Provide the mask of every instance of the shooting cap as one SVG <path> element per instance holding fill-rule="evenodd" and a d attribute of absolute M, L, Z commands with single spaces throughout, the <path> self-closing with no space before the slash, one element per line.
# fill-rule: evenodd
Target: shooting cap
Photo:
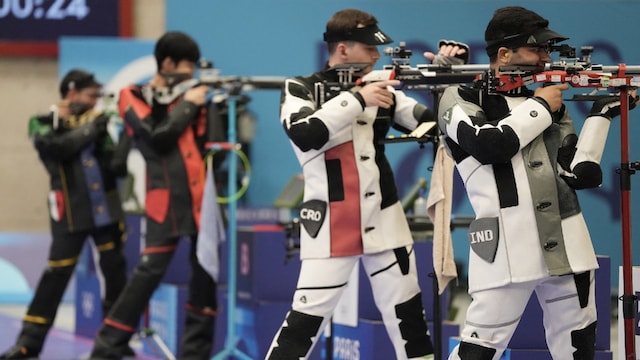
<path fill-rule="evenodd" d="M 517 6 L 511 6 L 498 9 L 489 23 L 485 31 L 486 51 L 490 57 L 496 54 L 500 47 L 505 47 L 513 49 L 520 47 L 553 44 L 569 39 L 568 38 L 548 28 L 549 22 L 533 11 Z"/>
<path fill-rule="evenodd" d="M 369 25 L 367 26 L 354 28 L 346 31 L 326 31 L 324 34 L 324 41 L 328 43 L 343 41 L 355 41 L 370 45 L 380 45 L 389 44 L 394 41 L 376 25 Z"/>
<path fill-rule="evenodd" d="M 486 51 L 489 56 L 496 53 L 500 47 L 517 48 L 527 46 L 533 46 L 549 44 L 549 43 L 553 44 L 569 39 L 548 28 L 543 28 L 531 33 L 517 34 L 505 36 L 504 38 L 487 42 Z"/>
<path fill-rule="evenodd" d="M 102 87 L 102 84 L 95 79 L 94 75 L 90 73 L 83 70 L 77 69 L 72 69 L 65 75 L 60 84 L 60 93 L 62 97 L 65 97 L 69 91 L 69 90 L 74 89 L 79 90 L 91 87 Z"/>

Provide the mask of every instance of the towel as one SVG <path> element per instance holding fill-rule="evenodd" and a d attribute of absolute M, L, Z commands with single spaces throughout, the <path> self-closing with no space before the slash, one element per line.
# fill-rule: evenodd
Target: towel
<path fill-rule="evenodd" d="M 427 200 L 428 215 L 434 226 L 433 235 L 433 258 L 434 270 L 438 284 L 439 294 L 442 294 L 450 281 L 457 277 L 457 271 L 454 259 L 450 225 L 451 217 L 453 182 L 453 173 L 454 165 L 453 160 L 447 153 L 441 140 L 436 153 L 430 184 L 430 189 Z"/>
<path fill-rule="evenodd" d="M 202 208 L 200 226 L 197 241 L 196 253 L 198 261 L 201 265 L 213 278 L 217 283 L 219 275 L 219 255 L 218 248 L 220 243 L 226 240 L 226 235 L 220 207 L 217 201 L 217 195 L 212 167 L 212 163 L 209 159 L 205 181 L 206 181 L 202 202 Z"/>

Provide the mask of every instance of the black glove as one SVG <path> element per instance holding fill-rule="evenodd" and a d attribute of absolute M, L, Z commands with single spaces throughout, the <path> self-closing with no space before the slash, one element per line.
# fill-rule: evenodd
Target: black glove
<path fill-rule="evenodd" d="M 458 65 L 467 64 L 469 60 L 470 53 L 470 49 L 468 45 L 464 43 L 451 40 L 440 40 L 438 44 L 438 49 L 446 45 L 457 46 L 460 48 L 466 49 L 464 53 L 456 55 L 453 57 L 447 57 L 439 55 L 432 61 L 433 64 L 446 65 Z"/>
<path fill-rule="evenodd" d="M 553 123 L 558 123 L 564 118 L 565 114 L 566 108 L 564 104 L 562 104 L 560 109 L 553 113 L 552 114 L 552 119 Z"/>
<path fill-rule="evenodd" d="M 607 118 L 611 120 L 615 117 L 620 115 L 620 96 L 608 96 L 597 100 L 593 104 L 589 116 L 602 116 Z M 634 109 L 636 105 L 637 97 L 633 97 L 632 95 L 629 95 L 629 110 Z"/>
<path fill-rule="evenodd" d="M 98 134 L 101 134 L 106 133 L 107 129 L 107 125 L 109 120 L 109 117 L 104 115 L 100 115 L 95 119 L 93 121 L 94 126 Z"/>
<path fill-rule="evenodd" d="M 577 150 L 576 146 L 578 141 L 578 138 L 576 134 L 568 134 L 563 140 L 561 146 L 558 150 L 557 161 L 560 165 L 562 169 L 568 172 L 571 172 L 571 168 L 570 165 L 574 158 L 575 154 Z"/>

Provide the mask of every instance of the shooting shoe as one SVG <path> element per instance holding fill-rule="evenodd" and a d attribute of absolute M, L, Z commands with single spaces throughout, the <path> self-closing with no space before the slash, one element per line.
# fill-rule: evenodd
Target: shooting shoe
<path fill-rule="evenodd" d="M 136 354 L 134 350 L 129 346 L 127 346 L 124 350 L 122 355 L 125 357 L 136 357 Z"/>
<path fill-rule="evenodd" d="M 39 354 L 33 351 L 22 345 L 15 345 L 4 353 L 0 355 L 0 359 L 38 359 Z"/>

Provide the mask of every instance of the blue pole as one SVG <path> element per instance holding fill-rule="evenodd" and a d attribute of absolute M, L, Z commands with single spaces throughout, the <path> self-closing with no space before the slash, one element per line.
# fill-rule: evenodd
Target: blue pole
<path fill-rule="evenodd" d="M 237 230 L 236 213 L 237 207 L 236 200 L 232 198 L 237 190 L 237 156 L 229 156 L 229 163 L 228 188 L 228 196 L 230 199 L 228 206 L 228 232 L 228 277 L 227 316 L 227 331 L 225 344 L 225 348 L 213 357 L 213 360 L 220 360 L 234 357 L 240 359 L 253 360 L 248 356 L 236 348 L 238 340 L 235 333 L 236 327 L 236 322 L 235 318 L 236 312 L 237 280 Z M 236 146 L 236 96 L 235 89 L 231 89 L 228 98 L 228 141 L 232 146 Z"/>

